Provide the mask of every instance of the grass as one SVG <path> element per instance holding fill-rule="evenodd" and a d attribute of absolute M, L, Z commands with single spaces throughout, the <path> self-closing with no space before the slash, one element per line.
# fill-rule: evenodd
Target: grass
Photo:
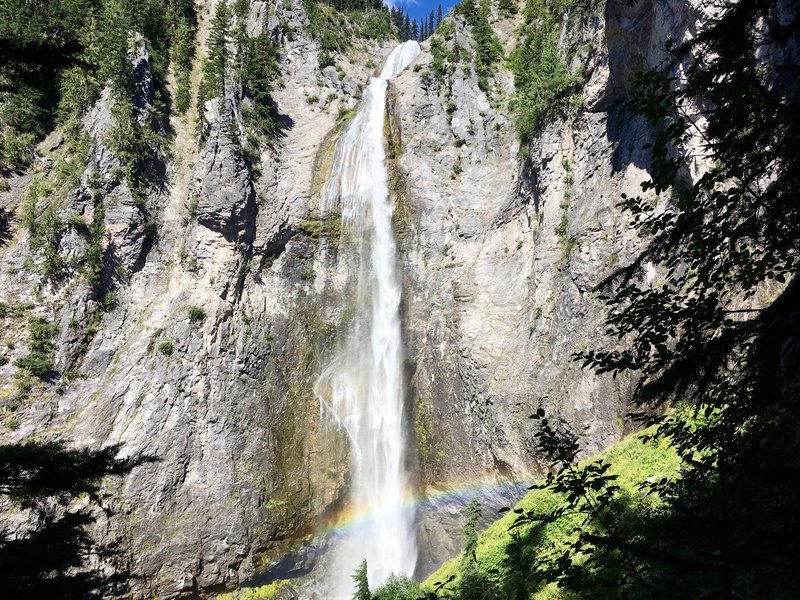
<path fill-rule="evenodd" d="M 290 584 L 290 580 L 279 580 L 272 583 L 262 586 L 251 588 L 246 588 L 222 594 L 216 596 L 216 600 L 271 600 L 275 598 L 279 592 L 285 588 Z"/>
<path fill-rule="evenodd" d="M 620 494 L 629 496 L 635 503 L 656 502 L 652 497 L 640 498 L 639 484 L 649 478 L 671 477 L 677 475 L 680 459 L 664 440 L 642 443 L 642 438 L 649 430 L 628 437 L 597 457 L 611 463 L 610 472 L 619 476 Z M 507 563 L 511 546 L 514 541 L 511 528 L 517 516 L 512 510 L 493 523 L 480 535 L 476 554 L 481 570 L 497 582 L 507 581 L 513 576 Z M 523 550 L 528 565 L 545 559 L 553 549 L 562 548 L 571 541 L 574 529 L 581 517 L 573 515 L 563 517 L 548 525 L 535 537 L 533 524 L 516 528 L 515 533 L 523 539 L 536 537 L 536 541 L 526 545 Z M 549 490 L 531 490 L 515 507 L 528 511 L 535 508 L 540 513 L 557 507 L 563 502 L 562 498 Z M 526 589 L 532 600 L 543 600 L 551 598 L 564 598 L 555 584 L 538 582 L 531 578 Z M 459 564 L 463 557 L 458 556 L 443 565 L 423 583 L 423 589 L 433 590 L 435 583 L 459 574 Z"/>

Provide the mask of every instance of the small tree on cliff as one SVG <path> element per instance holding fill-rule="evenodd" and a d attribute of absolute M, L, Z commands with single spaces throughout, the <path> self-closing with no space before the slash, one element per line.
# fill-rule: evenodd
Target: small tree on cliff
<path fill-rule="evenodd" d="M 352 578 L 356 585 L 356 589 L 352 600 L 371 600 L 371 592 L 369 587 L 367 569 L 367 563 L 366 559 L 363 559 L 356 569 L 352 577 Z"/>

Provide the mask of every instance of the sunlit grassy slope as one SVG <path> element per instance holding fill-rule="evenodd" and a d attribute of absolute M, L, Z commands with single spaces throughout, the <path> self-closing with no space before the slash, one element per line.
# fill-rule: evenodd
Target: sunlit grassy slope
<path fill-rule="evenodd" d="M 529 572 L 522 573 L 511 567 L 510 563 L 532 565 L 544 560 L 552 550 L 560 548 L 570 541 L 572 530 L 581 517 L 566 516 L 546 526 L 539 532 L 536 527 L 529 525 L 509 530 L 518 515 L 510 511 L 489 526 L 480 536 L 476 553 L 481 570 L 498 582 L 507 582 L 512 579 L 517 579 L 516 587 L 525 589 L 532 600 L 566 600 L 569 596 L 559 590 L 555 585 L 539 580 Z M 643 442 L 644 431 L 623 440 L 598 456 L 612 465 L 608 472 L 618 475 L 622 494 L 627 494 L 634 503 L 655 502 L 651 497 L 644 497 L 638 485 L 647 479 L 673 476 L 678 472 L 679 458 L 664 440 Z M 548 490 L 531 490 L 516 506 L 527 511 L 533 508 L 539 513 L 560 505 L 560 497 Z M 458 576 L 459 556 L 444 564 L 423 583 L 423 587 L 430 590 L 434 587 L 435 582 L 444 581 L 452 575 Z"/>

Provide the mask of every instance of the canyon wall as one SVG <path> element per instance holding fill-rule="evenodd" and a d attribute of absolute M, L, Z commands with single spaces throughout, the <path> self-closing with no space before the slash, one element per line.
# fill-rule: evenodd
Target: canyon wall
<path fill-rule="evenodd" d="M 348 291 L 340 285 L 349 266 L 337 256 L 338 226 L 319 214 L 320 190 L 331 169 L 333 148 L 366 83 L 396 42 L 360 40 L 324 68 L 301 1 L 274 3 L 253 1 L 246 27 L 251 34 L 266 32 L 280 48 L 280 83 L 273 92 L 282 127 L 278 136 L 251 165 L 238 142 L 246 100 L 235 86 L 183 118 L 173 117 L 169 151 L 162 154 L 160 180 L 143 198 L 131 192 L 120 173 L 122 164 L 104 142 L 113 118 L 107 91 L 82 122 L 89 139 L 86 166 L 57 204 L 56 170 L 71 160 L 57 131 L 40 145 L 34 170 L 11 176 L 0 198 L 7 213 L 20 214 L 31 184 L 38 179 L 54 188 L 39 201 L 40 208 L 50 202 L 67 225 L 56 249 L 66 260 L 65 273 L 56 284 L 43 280 L 25 228 L 12 219 L 10 238 L 0 246 L 0 284 L 7 360 L 0 368 L 0 398 L 13 417 L 1 434 L 3 443 L 56 436 L 89 447 L 122 442 L 126 453 L 147 453 L 159 457 L 107 489 L 107 501 L 117 512 L 96 533 L 128 548 L 138 597 L 192 597 L 229 588 L 276 564 L 288 576 L 307 573 L 327 543 L 314 535 L 321 520 L 340 509 L 347 483 L 347 445 L 335 426 L 323 419 L 312 388 L 341 328 L 350 317 Z M 592 288 L 636 251 L 639 243 L 616 205 L 621 193 L 636 193 L 647 176 L 647 126 L 629 113 L 630 74 L 661 62 L 665 41 L 692 35 L 698 16 L 684 1 L 610 0 L 579 20 L 566 15 L 559 47 L 587 75 L 580 106 L 565 118 L 546 124 L 520 149 L 512 108 L 514 78 L 502 60 L 485 91 L 468 60 L 455 64 L 444 85 L 430 77 L 430 40 L 412 66 L 390 83 L 386 132 L 404 291 L 403 310 L 410 458 L 422 502 L 419 515 L 422 572 L 427 572 L 459 548 L 459 500 L 435 500 L 449 489 L 477 485 L 488 506 L 507 500 L 509 482 L 529 480 L 538 470 L 528 415 L 541 407 L 579 432 L 586 453 L 598 452 L 623 436 L 631 382 L 582 371 L 570 355 L 603 343 L 603 305 Z M 13 362 L 27 350 L 29 316 L 43 316 L 57 325 L 54 377 L 26 384 Z M 82 229 L 102 217 L 102 272 L 112 296 L 95 297 L 69 258 L 81 256 L 89 245 Z M 145 123 L 152 99 L 147 48 L 137 45 L 137 115 Z M 513 49 L 521 16 L 501 16 L 493 7 L 492 24 L 507 54 Z M 450 15 L 453 34 L 444 44 L 471 47 L 472 31 L 461 15 Z M 213 7 L 201 3 L 200 44 L 206 37 Z M 199 61 L 191 77 L 196 91 L 200 75 Z"/>

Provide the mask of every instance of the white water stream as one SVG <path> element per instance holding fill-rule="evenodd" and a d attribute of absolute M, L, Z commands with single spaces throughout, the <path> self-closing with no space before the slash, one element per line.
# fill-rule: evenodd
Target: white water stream
<path fill-rule="evenodd" d="M 337 145 L 332 174 L 323 191 L 322 210 L 325 214 L 341 208 L 342 230 L 340 253 L 354 260 L 349 275 L 355 278 L 354 316 L 343 342 L 322 375 L 315 390 L 324 406 L 323 418 L 329 418 L 345 431 L 351 443 L 350 507 L 356 523 L 338 544 L 325 597 L 351 599 L 354 587 L 352 575 L 361 560 L 367 559 L 369 583 L 373 590 L 384 582 L 392 572 L 412 575 L 417 559 L 413 506 L 408 501 L 408 475 L 405 468 L 405 437 L 403 425 L 404 388 L 402 370 L 403 355 L 400 318 L 401 286 L 397 271 L 396 247 L 392 225 L 393 206 L 389 195 L 384 143 L 384 116 L 388 81 L 409 65 L 421 51 L 417 42 L 408 40 L 390 53 L 379 77 L 372 78 L 364 93 L 359 110 Z"/>

